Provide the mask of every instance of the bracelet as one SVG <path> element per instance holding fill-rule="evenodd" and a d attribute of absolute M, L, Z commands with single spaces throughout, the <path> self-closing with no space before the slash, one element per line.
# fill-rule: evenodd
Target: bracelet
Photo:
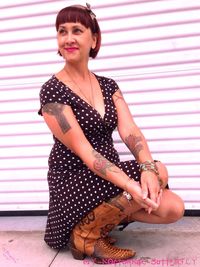
<path fill-rule="evenodd" d="M 156 165 L 154 161 L 146 160 L 148 161 L 144 161 L 146 162 L 140 164 L 139 167 L 140 165 L 140 169 L 141 173 L 143 171 L 151 171 L 155 173 L 157 175 L 159 175 L 159 173 Z"/>

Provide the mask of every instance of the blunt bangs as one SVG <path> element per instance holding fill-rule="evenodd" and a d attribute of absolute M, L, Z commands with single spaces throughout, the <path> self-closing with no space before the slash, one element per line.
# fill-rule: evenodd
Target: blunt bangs
<path fill-rule="evenodd" d="M 76 23 L 80 23 L 86 27 L 91 29 L 92 33 L 95 33 L 93 22 L 87 10 L 82 8 L 79 8 L 74 6 L 70 6 L 63 9 L 58 13 L 56 21 L 56 29 L 58 32 L 59 25 L 62 24 L 69 22 Z"/>

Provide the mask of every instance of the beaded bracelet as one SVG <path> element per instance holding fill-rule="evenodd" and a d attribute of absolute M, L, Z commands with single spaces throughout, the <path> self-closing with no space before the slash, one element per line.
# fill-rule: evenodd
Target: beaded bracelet
<path fill-rule="evenodd" d="M 154 161 L 146 160 L 148 161 L 144 161 L 146 162 L 140 164 L 139 167 L 140 165 L 140 169 L 141 173 L 143 171 L 151 171 L 155 173 L 157 175 L 159 175 L 159 173 L 156 165 Z"/>

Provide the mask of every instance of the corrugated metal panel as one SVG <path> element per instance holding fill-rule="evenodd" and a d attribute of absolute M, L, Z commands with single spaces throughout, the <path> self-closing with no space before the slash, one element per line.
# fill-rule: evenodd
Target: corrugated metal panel
<path fill-rule="evenodd" d="M 154 157 L 163 161 L 167 165 L 170 176 L 170 185 L 173 190 L 183 197 L 187 209 L 200 209 L 200 87 L 200 1 L 192 0 L 188 1 L 184 0 L 127 1 L 113 0 L 102 1 L 92 0 L 91 4 L 98 17 L 103 36 L 103 42 L 98 58 L 90 61 L 90 68 L 98 74 L 112 77 L 118 82 L 130 107 L 132 113 L 137 123 L 145 134 Z M 0 4 L 0 54 L 1 58 L 0 67 L 0 191 L 0 211 L 33 210 L 48 210 L 48 189 L 46 180 L 47 160 L 52 144 L 52 138 L 44 122 L 37 114 L 39 103 L 38 94 L 41 86 L 51 75 L 62 67 L 62 59 L 57 56 L 57 50 L 54 25 L 56 13 L 65 6 L 76 3 L 86 4 L 82 1 L 39 1 L 23 0 L 19 1 L 10 0 Z M 133 158 L 121 141 L 116 131 L 113 138 L 123 160 Z"/>

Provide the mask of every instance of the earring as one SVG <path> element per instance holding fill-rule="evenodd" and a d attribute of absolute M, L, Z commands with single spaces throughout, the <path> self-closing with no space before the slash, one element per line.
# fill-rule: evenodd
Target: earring
<path fill-rule="evenodd" d="M 63 56 L 62 55 L 58 49 L 57 53 L 59 56 Z"/>

